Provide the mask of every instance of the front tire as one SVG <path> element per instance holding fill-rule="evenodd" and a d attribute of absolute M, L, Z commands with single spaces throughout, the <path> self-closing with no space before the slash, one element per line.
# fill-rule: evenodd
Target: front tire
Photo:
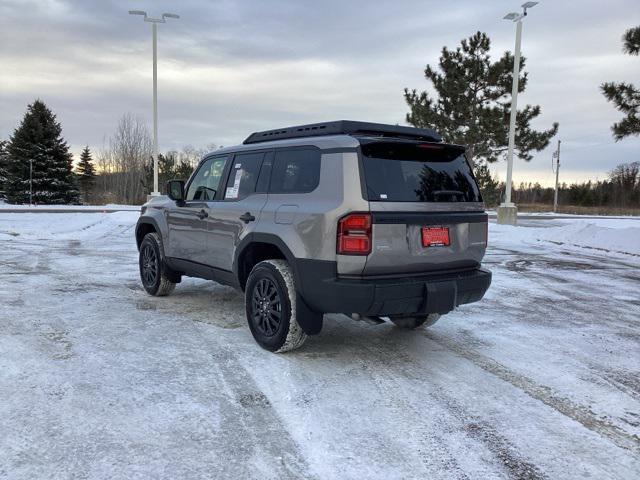
<path fill-rule="evenodd" d="M 440 319 L 440 314 L 434 313 L 426 315 L 398 316 L 389 316 L 390 320 L 397 326 L 401 328 L 408 329 L 414 329 L 423 326 L 428 327 L 433 325 Z"/>
<path fill-rule="evenodd" d="M 245 301 L 247 320 L 252 334 L 257 343 L 266 350 L 277 353 L 281 353 L 299 348 L 306 340 L 307 336 L 297 322 L 296 313 L 296 291 L 292 271 L 285 260 L 265 260 L 254 266 L 247 280 L 245 291 Z"/>
<path fill-rule="evenodd" d="M 140 277 L 145 291 L 151 295 L 156 296 L 168 296 L 174 289 L 176 284 L 170 280 L 168 276 L 169 270 L 165 263 L 161 237 L 156 232 L 146 234 L 140 245 L 139 258 Z"/>

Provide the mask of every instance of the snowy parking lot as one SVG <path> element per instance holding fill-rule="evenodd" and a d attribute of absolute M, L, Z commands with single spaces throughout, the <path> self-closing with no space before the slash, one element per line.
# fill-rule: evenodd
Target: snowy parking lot
<path fill-rule="evenodd" d="M 388 323 L 375 326 L 328 314 L 322 335 L 310 338 L 301 350 L 277 356 L 258 348 L 246 326 L 242 294 L 211 282 L 185 278 L 169 298 L 150 297 L 140 288 L 133 231 L 138 212 L 92 213 L 0 213 L 0 479 L 88 478 L 93 479 L 169 478 L 474 479 L 638 479 L 640 474 L 640 219 L 529 219 L 515 227 L 491 225 L 486 265 L 495 275 L 485 300 L 459 308 L 428 329 L 405 332 Z"/>

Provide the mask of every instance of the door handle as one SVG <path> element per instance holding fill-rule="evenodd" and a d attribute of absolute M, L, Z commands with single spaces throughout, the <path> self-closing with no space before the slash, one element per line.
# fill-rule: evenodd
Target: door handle
<path fill-rule="evenodd" d="M 249 212 L 247 212 L 242 215 L 238 218 L 241 220 L 245 223 L 247 224 L 252 221 L 255 221 L 255 216 L 254 216 Z"/>
<path fill-rule="evenodd" d="M 202 220 L 207 217 L 208 217 L 208 214 L 204 209 L 197 213 L 198 218 Z"/>

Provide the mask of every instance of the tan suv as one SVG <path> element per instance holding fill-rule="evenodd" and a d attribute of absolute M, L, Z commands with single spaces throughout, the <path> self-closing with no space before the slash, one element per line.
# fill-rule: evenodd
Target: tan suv
<path fill-rule="evenodd" d="M 279 353 L 301 346 L 307 336 L 320 333 L 324 313 L 342 313 L 354 318 L 381 322 L 386 318 L 404 329 L 433 324 L 439 317 L 460 305 L 480 300 L 490 285 L 492 275 L 480 266 L 487 244 L 487 217 L 478 187 L 462 147 L 444 144 L 433 130 L 349 121 L 338 121 L 254 133 L 239 146 L 222 149 L 205 156 L 188 181 L 174 180 L 167 183 L 167 196 L 156 197 L 144 206 L 136 228 L 140 272 L 144 290 L 153 295 L 168 295 L 184 275 L 199 277 L 234 286 L 244 292 L 248 325 L 256 341 L 266 349 Z"/>

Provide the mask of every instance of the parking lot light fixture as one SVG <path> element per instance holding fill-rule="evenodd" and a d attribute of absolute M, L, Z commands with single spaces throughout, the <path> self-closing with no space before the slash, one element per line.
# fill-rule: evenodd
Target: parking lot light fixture
<path fill-rule="evenodd" d="M 158 176 L 158 126 L 157 103 L 157 23 L 166 23 L 166 18 L 179 19 L 179 15 L 172 13 L 163 13 L 161 18 L 153 18 L 148 16 L 147 12 L 140 10 L 129 10 L 129 15 L 139 15 L 144 17 L 144 21 L 152 24 L 153 67 L 153 149 L 154 185 L 152 195 L 156 196 L 159 195 Z"/>
<path fill-rule="evenodd" d="M 517 217 L 517 207 L 511 201 L 511 191 L 513 164 L 513 155 L 515 143 L 516 116 L 517 114 L 517 100 L 519 84 L 519 72 L 521 51 L 522 20 L 527 14 L 527 10 L 535 6 L 538 2 L 530 1 L 522 4 L 523 13 L 510 12 L 502 18 L 516 23 L 516 36 L 514 54 L 514 61 L 512 87 L 512 92 L 508 144 L 506 189 L 504 202 L 498 208 L 498 223 L 515 225 Z"/>

